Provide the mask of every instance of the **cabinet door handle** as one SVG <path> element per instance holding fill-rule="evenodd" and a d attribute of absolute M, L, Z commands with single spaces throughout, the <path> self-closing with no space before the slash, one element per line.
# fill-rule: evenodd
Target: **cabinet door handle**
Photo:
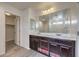
<path fill-rule="evenodd" d="M 60 47 L 62 48 L 69 49 L 69 47 L 63 46 Z"/>
<path fill-rule="evenodd" d="M 52 43 L 49 45 L 57 46 L 57 44 L 53 43 Z"/>

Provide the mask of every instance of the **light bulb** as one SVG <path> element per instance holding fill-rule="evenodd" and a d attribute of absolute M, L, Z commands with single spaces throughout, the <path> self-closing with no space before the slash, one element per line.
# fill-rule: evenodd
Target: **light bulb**
<path fill-rule="evenodd" d="M 8 16 L 10 16 L 12 14 L 8 13 L 4 13 Z"/>

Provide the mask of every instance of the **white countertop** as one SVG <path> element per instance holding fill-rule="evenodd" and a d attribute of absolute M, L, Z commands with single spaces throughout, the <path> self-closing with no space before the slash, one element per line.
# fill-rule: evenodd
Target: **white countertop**
<path fill-rule="evenodd" d="M 60 34 L 60 36 L 56 35 L 58 33 L 39 33 L 37 34 L 29 34 L 32 35 L 39 36 L 52 38 L 56 38 L 64 40 L 72 40 L 76 41 L 76 35 L 64 34 Z"/>

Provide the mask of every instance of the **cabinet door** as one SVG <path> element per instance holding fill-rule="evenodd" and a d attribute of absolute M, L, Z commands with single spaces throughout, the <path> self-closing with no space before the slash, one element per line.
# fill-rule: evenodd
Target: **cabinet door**
<path fill-rule="evenodd" d="M 30 48 L 37 51 L 38 49 L 39 44 L 39 40 L 37 38 L 33 37 L 31 38 L 30 39 Z"/>
<path fill-rule="evenodd" d="M 38 51 L 38 47 L 39 46 L 38 42 L 39 44 L 38 40 L 34 40 L 33 42 L 33 46 L 34 50 Z"/>
<path fill-rule="evenodd" d="M 49 48 L 50 52 L 50 56 L 53 57 L 60 57 L 60 46 L 55 43 L 57 42 L 52 42 L 51 44 L 50 42 Z"/>
<path fill-rule="evenodd" d="M 73 47 L 64 46 L 60 46 L 61 56 L 64 57 L 72 57 L 73 55 L 72 51 L 73 53 L 72 48 Z"/>

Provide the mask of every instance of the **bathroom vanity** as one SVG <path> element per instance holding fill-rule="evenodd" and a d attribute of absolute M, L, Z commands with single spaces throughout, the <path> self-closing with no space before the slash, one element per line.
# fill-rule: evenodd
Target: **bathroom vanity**
<path fill-rule="evenodd" d="M 60 57 L 75 57 L 75 43 L 76 39 L 77 27 L 77 19 L 72 19 L 74 18 L 73 15 L 70 14 L 72 14 L 71 9 L 65 9 L 57 12 L 55 12 L 48 14 L 39 16 L 38 19 L 34 20 L 33 19 L 29 20 L 31 21 L 31 30 L 33 33 L 33 34 L 31 33 L 29 37 L 30 37 L 30 48 L 34 50 L 44 54 L 48 56 L 49 56 L 53 57 L 51 56 Z M 37 20 L 39 21 L 36 21 Z M 37 34 L 34 34 L 35 33 Z"/>
<path fill-rule="evenodd" d="M 30 47 L 31 49 L 46 55 L 50 57 L 75 57 L 75 39 L 74 41 L 72 37 L 72 40 L 67 39 L 69 38 L 60 38 L 51 36 L 50 38 L 50 36 L 46 36 L 45 34 L 45 36 L 39 35 L 32 35 L 28 36 L 30 37 Z"/>

